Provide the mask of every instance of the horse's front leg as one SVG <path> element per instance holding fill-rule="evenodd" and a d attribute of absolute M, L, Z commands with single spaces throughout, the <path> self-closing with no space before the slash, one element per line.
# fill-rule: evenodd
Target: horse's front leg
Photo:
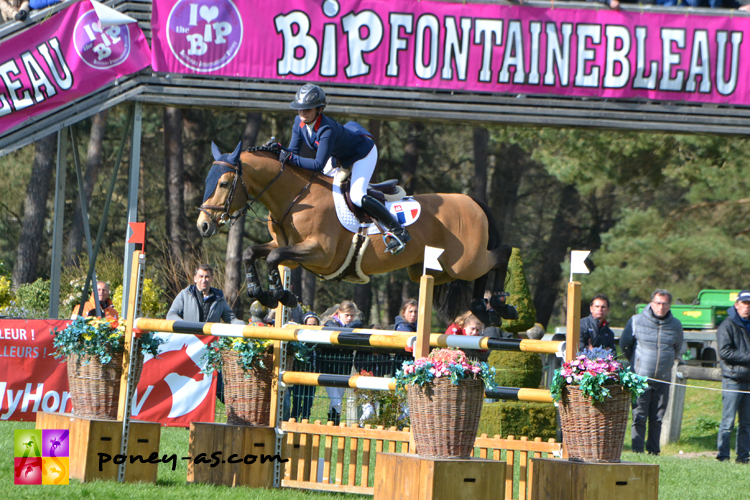
<path fill-rule="evenodd" d="M 309 264 L 315 261 L 318 257 L 322 257 L 322 250 L 316 241 L 306 241 L 296 245 L 275 248 L 269 254 L 266 259 L 268 265 L 269 285 L 269 292 L 274 300 L 279 302 L 288 307 L 293 308 L 297 306 L 297 300 L 294 294 L 284 288 L 278 268 L 282 262 L 297 262 L 301 264 Z"/>
<path fill-rule="evenodd" d="M 269 294 L 269 293 L 263 290 L 259 280 L 255 263 L 259 259 L 267 258 L 270 252 L 278 247 L 274 241 L 265 244 L 252 246 L 246 249 L 243 255 L 243 260 L 246 270 L 246 283 L 248 296 L 252 299 L 257 299 L 264 307 L 275 307 L 274 301 Z"/>

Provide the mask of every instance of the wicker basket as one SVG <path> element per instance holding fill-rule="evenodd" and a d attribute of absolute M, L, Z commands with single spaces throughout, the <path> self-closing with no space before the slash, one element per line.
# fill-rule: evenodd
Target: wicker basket
<path fill-rule="evenodd" d="M 473 454 L 473 449 L 481 414 L 484 392 L 484 384 L 482 380 L 464 379 L 460 380 L 458 385 L 453 385 L 448 378 L 441 378 L 423 386 L 409 385 L 407 389 L 411 426 L 418 455 L 431 458 L 470 458 Z"/>
<path fill-rule="evenodd" d="M 632 393 L 618 385 L 605 386 L 610 392 L 611 397 L 600 403 L 594 402 L 583 396 L 582 392 L 577 386 L 567 386 L 563 388 L 562 404 L 559 406 L 563 440 L 568 452 L 570 460 L 607 463 L 619 463 L 623 445 Z"/>
<path fill-rule="evenodd" d="M 273 367 L 273 357 L 272 353 L 265 354 L 262 359 L 266 369 L 252 369 L 246 374 L 238 364 L 239 356 L 235 351 L 224 351 L 222 355 L 224 386 L 224 397 L 227 423 L 231 425 L 242 425 L 269 426 L 271 408 L 270 408 Z M 287 356 L 287 367 L 291 371 L 293 356 Z"/>
<path fill-rule="evenodd" d="M 70 395 L 73 403 L 73 414 L 82 417 L 113 420 L 117 420 L 123 353 L 121 352 L 114 355 L 109 363 L 102 365 L 95 356 L 70 354 L 67 358 L 67 369 Z M 143 356 L 139 349 L 134 365 L 136 386 L 140 379 L 143 363 Z"/>

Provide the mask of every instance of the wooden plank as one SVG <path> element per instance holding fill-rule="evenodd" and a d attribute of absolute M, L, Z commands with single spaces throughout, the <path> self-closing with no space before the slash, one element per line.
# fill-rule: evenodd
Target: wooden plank
<path fill-rule="evenodd" d="M 506 453 L 506 477 L 505 500 L 513 500 L 514 478 L 514 465 L 515 453 L 512 449 L 508 449 Z M 513 436 L 508 436 L 509 441 Z"/>
<path fill-rule="evenodd" d="M 335 484 L 339 485 L 342 484 L 342 481 L 344 469 L 344 459 L 345 439 L 347 438 L 341 437 L 337 437 L 337 448 L 336 463 L 335 480 Z M 345 426 L 347 424 L 342 423 L 341 426 Z"/>
<path fill-rule="evenodd" d="M 318 434 L 313 434 L 312 437 L 311 455 L 310 466 L 310 481 L 317 482 L 320 450 L 320 442 L 321 436 Z"/>
<path fill-rule="evenodd" d="M 331 464 L 332 452 L 332 439 L 333 439 L 331 435 L 325 435 L 325 441 L 324 464 L 322 482 L 325 483 L 330 483 Z M 327 423 L 332 426 L 332 421 Z"/>
<path fill-rule="evenodd" d="M 348 477 L 347 484 L 352 486 L 355 485 L 357 464 L 358 446 L 359 442 L 357 438 L 350 438 L 350 444 L 349 448 L 350 450 L 349 458 Z"/>
<path fill-rule="evenodd" d="M 520 451 L 519 470 L 519 500 L 526 500 L 527 496 L 527 486 L 528 472 L 527 468 L 528 460 L 528 451 Z M 528 441 L 528 438 L 526 436 L 522 436 L 520 441 Z"/>
<path fill-rule="evenodd" d="M 295 479 L 301 481 L 310 481 L 310 440 L 311 436 L 307 434 L 301 434 L 299 437 L 299 449 L 297 463 L 297 474 Z"/>
<path fill-rule="evenodd" d="M 408 431 L 401 431 L 390 429 L 386 431 L 381 425 L 376 429 L 369 428 L 349 427 L 339 427 L 327 428 L 327 425 L 305 423 L 283 422 L 282 428 L 285 432 L 306 433 L 314 434 L 321 433 L 321 427 L 323 427 L 323 431 L 332 435 L 337 436 L 377 439 L 382 439 L 398 441 L 408 441 L 410 434 Z"/>
<path fill-rule="evenodd" d="M 369 486 L 370 457 L 370 450 L 372 441 L 369 439 L 365 439 L 363 442 L 363 450 L 361 472 L 361 477 L 360 486 Z M 370 426 L 368 423 L 364 428 L 369 428 Z"/>
<path fill-rule="evenodd" d="M 285 477 L 295 480 L 301 480 L 297 475 L 299 470 L 300 470 L 299 463 L 301 457 L 300 452 L 300 434 L 296 433 L 290 433 L 287 440 L 289 448 L 285 458 L 289 458 L 291 460 L 287 463 L 288 473 L 285 473 Z"/>

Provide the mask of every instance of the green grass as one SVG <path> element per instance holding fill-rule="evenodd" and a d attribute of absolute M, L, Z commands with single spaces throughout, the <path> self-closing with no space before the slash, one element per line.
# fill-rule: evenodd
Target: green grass
<path fill-rule="evenodd" d="M 630 427 L 627 432 L 622 460 L 633 462 L 652 463 L 660 465 L 659 499 L 698 499 L 743 500 L 750 497 L 750 466 L 729 462 L 719 463 L 714 459 L 717 431 L 715 426 L 721 418 L 721 393 L 688 388 L 680 442 L 663 447 L 661 456 L 655 457 L 630 453 Z M 185 500 L 189 498 L 232 500 L 245 500 L 348 499 L 363 498 L 358 495 L 323 493 L 290 489 L 274 490 L 258 490 L 207 485 L 186 485 L 187 462 L 179 461 L 174 472 L 168 464 L 159 464 L 157 484 L 120 484 L 113 481 L 82 483 L 72 480 L 69 486 L 14 486 L 13 481 L 13 430 L 33 428 L 35 424 L 24 422 L 0 422 L 0 498 L 35 499 L 59 498 L 64 499 L 124 499 Z M 160 454 L 183 456 L 188 452 L 188 431 L 180 428 L 162 428 Z M 316 398 L 312 417 L 323 420 L 328 407 Z M 692 381 L 691 384 L 706 387 L 720 387 L 718 383 Z M 349 457 L 348 439 L 345 447 L 344 478 L 348 472 L 347 462 Z M 371 479 L 374 472 L 374 465 L 371 469 Z M 334 440 L 334 461 L 336 452 Z"/>

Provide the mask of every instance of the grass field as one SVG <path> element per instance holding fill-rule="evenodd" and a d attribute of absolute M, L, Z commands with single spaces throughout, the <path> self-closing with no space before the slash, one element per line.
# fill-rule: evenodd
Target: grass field
<path fill-rule="evenodd" d="M 660 499 L 733 499 L 742 500 L 750 498 L 750 467 L 729 462 L 720 463 L 715 460 L 716 433 L 721 414 L 721 393 L 688 388 L 680 442 L 665 447 L 659 457 L 639 455 L 630 452 L 630 435 L 626 434 L 624 461 L 655 463 L 660 466 Z M 78 499 L 82 498 L 101 499 L 124 499 L 185 500 L 189 498 L 232 500 L 252 500 L 256 499 L 283 500 L 308 499 L 312 500 L 362 498 L 356 495 L 321 493 L 296 490 L 258 490 L 201 485 L 186 485 L 187 463 L 178 461 L 176 470 L 172 471 L 170 465 L 160 464 L 157 485 L 135 484 L 119 484 L 115 482 L 97 482 L 82 484 L 73 480 L 69 486 L 14 486 L 13 481 L 13 430 L 18 429 L 34 428 L 34 423 L 4 422 L 0 424 L 0 499 Z M 162 428 L 161 454 L 186 455 L 188 448 L 188 431 L 180 428 Z M 718 387 L 719 383 L 705 382 L 691 382 L 704 387 Z"/>

